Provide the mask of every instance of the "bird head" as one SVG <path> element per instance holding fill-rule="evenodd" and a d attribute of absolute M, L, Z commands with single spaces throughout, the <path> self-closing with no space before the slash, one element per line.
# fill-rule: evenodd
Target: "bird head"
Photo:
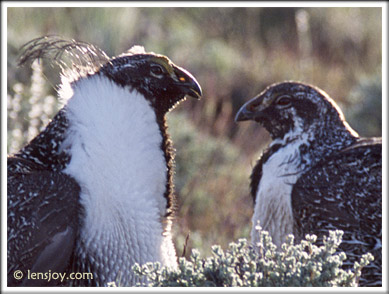
<path fill-rule="evenodd" d="M 247 102 L 240 108 L 235 118 L 236 122 L 249 120 L 253 120 L 263 125 L 270 134 L 273 139 L 278 138 L 282 138 L 287 134 L 293 134 L 293 136 L 300 136 L 304 133 L 313 133 L 330 125 L 326 124 L 331 121 L 331 126 L 334 130 L 345 128 L 355 133 L 344 120 L 344 116 L 339 108 L 336 104 L 325 92 L 318 88 L 313 86 L 297 82 L 289 82 L 289 81 L 271 85 L 258 95 Z"/>
<path fill-rule="evenodd" d="M 166 112 L 173 108 L 182 100 L 187 96 L 199 99 L 202 94 L 201 87 L 193 75 L 186 70 L 176 65 L 166 56 L 153 53 L 139 52 L 139 46 L 135 46 L 137 51 L 132 50 L 113 59 L 101 68 L 100 72 L 108 77 L 118 84 L 124 87 L 128 86 L 132 89 L 136 90 L 144 95 L 156 109 Z"/>
<path fill-rule="evenodd" d="M 63 79 L 66 83 L 63 87 L 89 76 L 97 74 L 104 75 L 120 86 L 124 87 L 128 87 L 132 90 L 136 90 L 145 96 L 154 108 L 163 114 L 171 109 L 187 96 L 199 99 L 202 94 L 201 88 L 198 82 L 189 72 L 173 63 L 170 59 L 165 56 L 149 52 L 145 52 L 144 48 L 140 46 L 135 46 L 125 53 L 115 57 L 111 58 L 102 50 L 95 45 L 74 40 L 67 40 L 55 35 L 53 36 L 45 36 L 37 38 L 25 44 L 22 48 L 22 53 L 19 59 L 19 66 L 37 59 L 44 59 L 61 67 Z"/>

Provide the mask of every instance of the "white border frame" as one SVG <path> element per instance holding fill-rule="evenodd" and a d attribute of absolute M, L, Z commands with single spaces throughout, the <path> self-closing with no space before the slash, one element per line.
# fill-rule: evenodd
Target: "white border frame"
<path fill-rule="evenodd" d="M 1 5 L 1 62 L 1 131 L 1 205 L 1 284 L 1 290 L 9 293 L 30 292 L 43 293 L 55 291 L 62 292 L 103 292 L 107 291 L 120 292 L 182 292 L 185 288 L 46 288 L 42 287 L 36 288 L 10 288 L 2 286 L 6 281 L 6 233 L 7 229 L 6 224 L 7 207 L 6 200 L 6 185 L 5 178 L 6 174 L 7 130 L 6 110 L 7 96 L 6 78 L 7 74 L 7 7 L 14 7 L 137 7 L 276 7 L 382 7 L 382 87 L 383 103 L 382 112 L 383 124 L 382 128 L 383 140 L 383 220 L 384 228 L 383 233 L 383 273 L 388 274 L 387 252 L 388 230 L 388 218 L 387 214 L 388 202 L 387 186 L 388 164 L 388 140 L 387 136 L 388 118 L 388 84 L 388 3 L 384 1 L 319 1 L 315 2 L 305 1 L 273 1 L 268 2 L 252 1 L 234 1 L 230 2 L 208 1 L 191 2 L 171 1 L 161 2 L 157 1 L 111 2 L 87 2 L 83 1 L 77 2 L 60 1 L 54 2 L 44 2 L 38 1 L 34 2 L 15 2 L 3 1 Z M 187 288 L 184 291 L 195 292 L 234 292 L 238 291 L 251 292 L 315 292 L 349 292 L 353 293 L 366 292 L 373 292 L 386 293 L 388 286 L 387 278 L 383 274 L 383 285 L 382 289 L 368 288 L 271 288 Z"/>

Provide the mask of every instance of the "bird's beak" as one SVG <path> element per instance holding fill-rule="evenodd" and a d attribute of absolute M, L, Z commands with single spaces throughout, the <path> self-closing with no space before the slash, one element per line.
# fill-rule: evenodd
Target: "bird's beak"
<path fill-rule="evenodd" d="M 235 117 L 235 122 L 237 122 L 249 120 L 255 120 L 259 119 L 261 115 L 263 96 L 259 95 L 246 102 L 241 108 L 240 108 Z"/>
<path fill-rule="evenodd" d="M 176 85 L 182 90 L 185 95 L 199 100 L 202 95 L 202 92 L 201 87 L 193 75 L 184 69 L 177 66 L 174 70 L 175 75 Z"/>

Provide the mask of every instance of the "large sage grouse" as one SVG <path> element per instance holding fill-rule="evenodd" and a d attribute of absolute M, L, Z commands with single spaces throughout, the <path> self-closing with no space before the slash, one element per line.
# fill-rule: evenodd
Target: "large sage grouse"
<path fill-rule="evenodd" d="M 188 71 L 175 65 L 165 56 L 146 52 L 138 46 L 119 56 L 110 58 L 101 50 L 90 44 L 63 40 L 58 37 L 42 37 L 27 44 L 20 63 L 39 58 L 51 59 L 65 69 L 60 96 L 68 101 L 43 131 L 17 153 L 8 157 L 8 286 L 55 285 L 80 285 L 103 286 L 110 282 L 123 286 L 134 285 L 137 281 L 131 269 L 133 264 L 159 261 L 163 265 L 175 267 L 177 261 L 170 231 L 173 206 L 173 148 L 167 132 L 165 114 L 187 95 L 198 99 L 201 95 L 201 89 L 197 81 Z M 67 277 L 48 280 L 48 276 L 37 280 L 27 279 L 28 272 L 33 273 L 65 273 Z M 64 68 L 63 54 L 74 61 L 71 68 Z M 76 273 L 93 273 L 86 279 L 77 279 Z M 23 278 L 19 276 L 15 275 L 15 271 L 21 271 Z"/>
<path fill-rule="evenodd" d="M 350 266 L 365 253 L 371 252 L 376 260 L 364 269 L 360 282 L 363 286 L 381 286 L 381 231 L 382 221 L 381 217 L 382 205 L 382 151 L 381 138 L 362 138 L 348 125 L 340 109 L 325 92 L 313 86 L 295 82 L 285 82 L 269 86 L 260 94 L 243 105 L 236 116 L 236 121 L 253 120 L 263 125 L 270 134 L 273 140 L 256 164 L 251 175 L 251 193 L 255 203 L 253 219 L 252 239 L 255 243 L 258 237 L 254 228 L 259 219 L 262 228 L 269 231 L 275 244 L 279 246 L 284 242 L 287 235 L 293 232 L 298 240 L 306 234 L 316 234 L 321 241 L 323 234 L 328 235 L 329 230 L 339 229 L 344 231 L 343 241 L 340 247 L 348 256 L 346 267 Z"/>

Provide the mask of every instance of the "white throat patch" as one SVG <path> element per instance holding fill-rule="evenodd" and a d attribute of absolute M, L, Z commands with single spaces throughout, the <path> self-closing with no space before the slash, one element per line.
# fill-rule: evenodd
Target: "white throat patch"
<path fill-rule="evenodd" d="M 80 235 L 86 248 L 97 264 L 108 258 L 110 266 L 105 267 L 106 274 L 115 281 L 120 271 L 123 285 L 129 285 L 135 282 L 127 275 L 133 262 L 143 263 L 159 260 L 162 264 L 175 266 L 176 258 L 170 232 L 162 236 L 163 230 L 162 220 L 166 211 L 166 200 L 164 193 L 166 188 L 167 170 L 164 154 L 161 148 L 162 138 L 154 111 L 147 100 L 139 93 L 117 85 L 107 78 L 96 75 L 87 79 L 78 81 L 74 87 L 74 94 L 67 104 L 70 129 L 64 144 L 71 147 L 71 160 L 64 172 L 72 176 L 81 184 L 81 202 L 85 208 L 85 223 Z"/>
<path fill-rule="evenodd" d="M 279 248 L 284 241 L 287 235 L 293 233 L 293 217 L 291 203 L 291 194 L 293 186 L 303 172 L 300 166 L 300 153 L 299 148 L 306 140 L 297 139 L 296 141 L 290 142 L 273 154 L 262 166 L 262 176 L 259 182 L 256 197 L 254 213 L 252 220 L 253 227 L 251 233 L 252 242 L 255 243 L 259 242 L 258 233 L 255 229 L 259 220 L 262 229 L 268 231 L 274 242 Z M 271 145 L 281 143 L 278 141 L 284 141 L 287 139 L 273 141 Z"/>

